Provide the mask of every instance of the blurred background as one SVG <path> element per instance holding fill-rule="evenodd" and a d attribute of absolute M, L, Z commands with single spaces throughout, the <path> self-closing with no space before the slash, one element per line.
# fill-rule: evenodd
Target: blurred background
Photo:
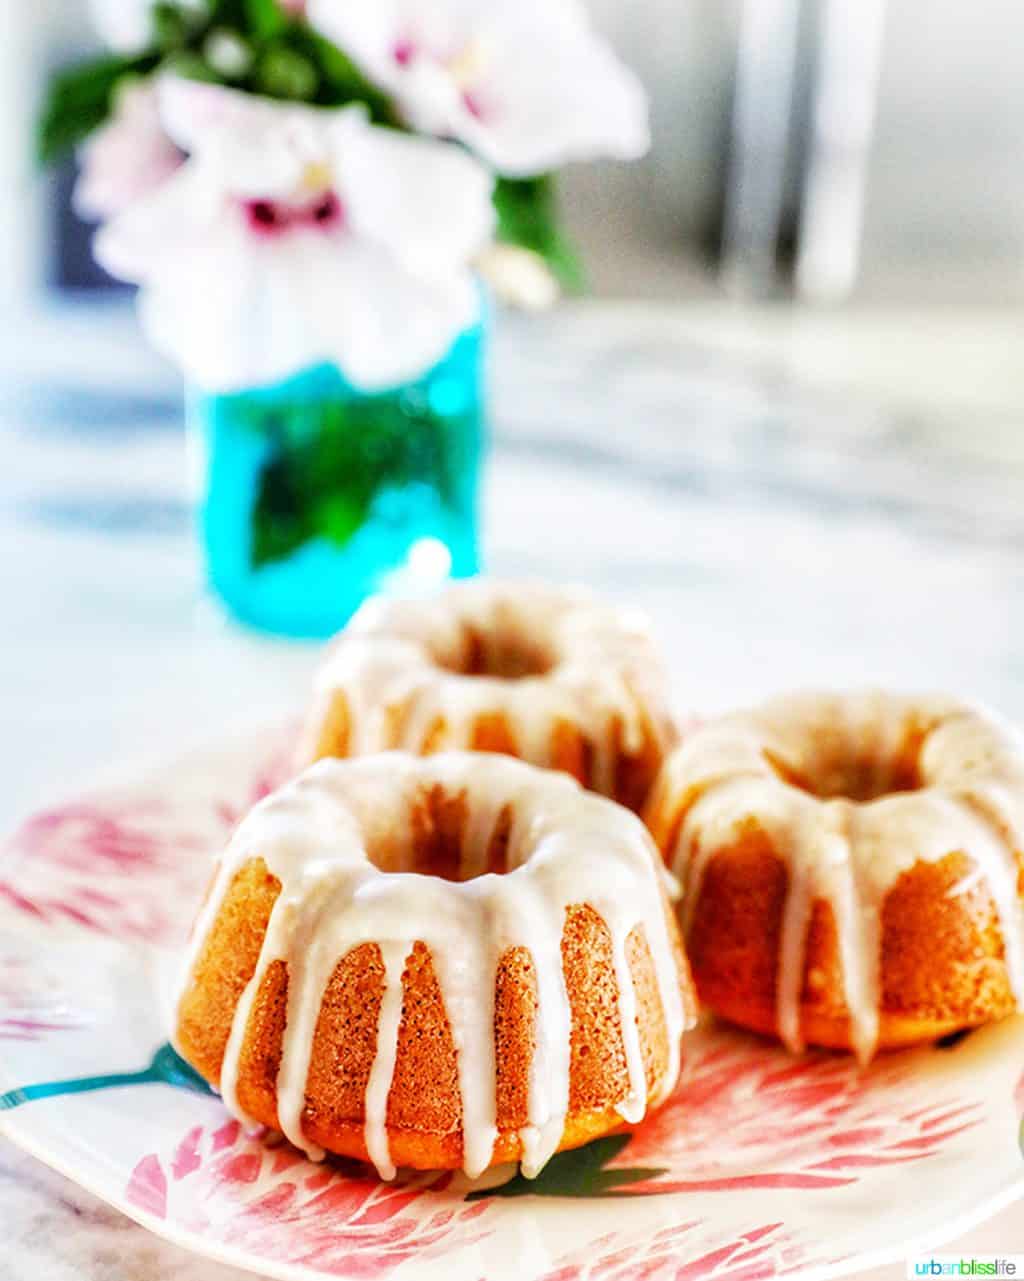
<path fill-rule="evenodd" d="M 491 361 L 493 443 L 485 508 L 487 563 L 502 572 L 575 576 L 615 595 L 642 598 L 698 680 L 704 705 L 728 705 L 790 681 L 883 679 L 957 686 L 1024 715 L 1024 674 L 1012 644 L 1023 615 L 1024 386 L 1020 306 L 1024 299 L 1024 11 L 1007 0 L 992 0 L 984 18 L 951 0 L 589 0 L 595 18 L 651 94 L 653 149 L 640 163 L 571 165 L 559 181 L 568 222 L 581 247 L 591 291 L 544 314 L 500 316 Z M 301 696 L 310 656 L 249 634 L 193 624 L 203 610 L 186 478 L 180 375 L 144 342 L 131 308 L 131 290 L 107 280 L 89 255 L 90 230 L 70 210 L 75 161 L 44 173 L 33 162 L 34 123 L 46 73 L 98 47 L 85 0 L 8 1 L 0 57 L 0 427 L 7 449 L 0 498 L 8 555 L 0 559 L 0 589 L 13 608 L 5 696 L 28 722 L 66 714 L 39 703 L 41 650 L 66 651 L 51 621 L 108 649 L 108 681 L 76 683 L 76 708 L 99 744 L 146 742 L 146 725 L 127 710 L 147 677 L 154 624 L 164 629 L 182 680 L 169 714 L 180 729 L 209 721 L 211 654 L 220 653 L 255 713 Z M 11 761 L 11 797 L 41 777 L 29 751 Z M 943 638 L 921 671 L 918 650 L 898 640 L 917 630 Z M 78 743 L 46 745 L 75 762 Z M 630 515 L 604 530 L 608 508 Z"/>
<path fill-rule="evenodd" d="M 641 165 L 579 165 L 564 184 L 569 220 L 586 252 L 594 289 L 599 295 L 679 298 L 727 287 L 744 294 L 885 302 L 1018 301 L 1024 294 L 1024 83 L 1020 74 L 1024 15 L 1011 0 L 991 0 L 982 23 L 969 7 L 943 0 L 637 0 L 592 0 L 590 10 L 626 60 L 640 72 L 652 96 L 654 147 Z M 40 0 L 29 7 L 7 0 L 0 64 L 0 216 L 4 304 L 29 302 L 46 283 L 73 290 L 96 285 L 84 235 L 67 216 L 68 173 L 30 180 L 25 169 L 32 121 L 44 72 L 96 46 L 84 0 Z"/>

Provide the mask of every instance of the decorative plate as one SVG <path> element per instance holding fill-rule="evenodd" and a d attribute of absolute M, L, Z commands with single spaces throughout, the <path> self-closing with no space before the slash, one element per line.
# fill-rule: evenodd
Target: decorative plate
<path fill-rule="evenodd" d="M 767 1042 L 712 1025 L 687 1038 L 683 1078 L 671 1101 L 636 1130 L 556 1157 L 532 1185 L 507 1167 L 472 1185 L 459 1175 L 409 1175 L 387 1185 L 356 1163 L 311 1164 L 274 1135 L 245 1133 L 166 1044 L 167 994 L 210 861 L 240 814 L 283 776 L 288 735 L 281 733 L 200 754 L 151 775 L 38 814 L 14 834 L 0 860 L 0 1132 L 153 1231 L 199 1253 L 276 1278 L 441 1278 L 445 1281 L 667 1280 L 839 1275 L 942 1243 L 1024 1193 L 1019 1131 L 1024 1107 L 1024 1018 L 974 1033 L 949 1046 L 885 1056 L 864 1072 L 846 1057 L 815 1053 L 796 1060 Z"/>

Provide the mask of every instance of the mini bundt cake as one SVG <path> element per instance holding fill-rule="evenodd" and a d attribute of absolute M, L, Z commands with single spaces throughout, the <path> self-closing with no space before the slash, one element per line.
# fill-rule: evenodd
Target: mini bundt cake
<path fill-rule="evenodd" d="M 795 1051 L 807 1043 L 855 1050 L 864 1061 L 876 1050 L 922 1042 L 1001 1018 L 1020 1006 L 1024 992 L 1024 749 L 1016 734 L 989 714 L 947 699 L 871 695 L 802 695 L 775 700 L 747 714 L 735 714 L 697 730 L 664 766 L 645 815 L 658 845 L 683 887 L 682 921 L 700 1000 L 729 1021 L 779 1037 Z"/>
<path fill-rule="evenodd" d="M 643 621 L 633 613 L 600 604 L 586 591 L 478 579 L 454 584 L 430 599 L 377 598 L 364 606 L 333 644 L 319 679 L 300 754 L 302 765 L 326 756 L 345 757 L 400 748 L 422 755 L 453 748 L 503 753 L 570 773 L 586 786 L 638 811 L 675 736 L 669 712 L 666 675 Z"/>
<path fill-rule="evenodd" d="M 385 1178 L 397 1167 L 459 1168 L 474 1177 L 493 1163 L 521 1160 L 525 1174 L 536 1174 L 552 1154 L 636 1121 L 670 1092 L 678 1077 L 681 1034 L 694 1017 L 695 998 L 665 887 L 669 880 L 644 824 L 621 806 L 582 790 L 573 779 L 497 755 L 454 753 L 422 758 L 396 752 L 353 760 L 321 762 L 259 804 L 240 825 L 219 865 L 194 931 L 176 1014 L 174 1046 L 220 1093 L 233 1115 L 277 1129 L 315 1158 L 328 1151 L 371 1161 Z"/>

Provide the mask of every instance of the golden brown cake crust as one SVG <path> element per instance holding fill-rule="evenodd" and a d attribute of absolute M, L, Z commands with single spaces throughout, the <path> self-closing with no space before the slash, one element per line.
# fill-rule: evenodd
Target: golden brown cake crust
<path fill-rule="evenodd" d="M 864 880 L 882 873 L 857 859 L 885 848 L 872 842 L 859 857 L 856 840 L 905 840 L 876 904 L 878 964 L 875 1049 L 890 1049 L 932 1040 L 1005 1017 L 1018 1006 L 1008 958 L 1008 933 L 1013 940 L 1024 883 L 1024 858 L 1014 834 L 1015 795 L 1024 795 L 1016 769 L 1016 742 L 1001 727 L 958 705 L 916 705 L 887 732 L 888 757 L 879 740 L 847 746 L 841 714 L 852 715 L 842 704 L 801 757 L 783 733 L 775 741 L 760 721 L 752 738 L 743 717 L 728 718 L 710 732 L 707 747 L 693 742 L 687 761 L 668 762 L 645 815 L 659 848 L 685 881 L 691 875 L 686 908 L 688 956 L 701 1001 L 719 1016 L 767 1035 L 780 1035 L 780 980 L 787 906 L 792 902 L 794 876 L 813 841 L 827 841 L 834 830 L 852 851 L 853 891 L 860 885 L 864 904 L 876 901 Z M 855 1047 L 835 896 L 810 895 L 797 993 L 799 1041 L 834 1048 Z M 990 878 L 1006 870 L 1001 903 Z M 998 815 L 988 797 L 1011 798 Z"/>
<path fill-rule="evenodd" d="M 456 1055 L 428 949 L 417 943 L 403 973 L 403 1007 L 394 1077 L 388 1100 L 388 1134 L 395 1163 L 420 1168 L 459 1168 L 463 1160 Z M 383 987 L 383 969 L 377 947 L 367 943 L 339 960 L 325 992 L 311 1057 L 303 1130 L 314 1143 L 338 1154 L 367 1160 L 363 1130 L 366 1085 L 376 1047 L 377 1018 Z M 624 1120 L 614 1107 L 628 1085 L 607 926 L 592 908 L 582 903 L 568 911 L 562 939 L 563 968 L 572 1016 L 570 1105 L 560 1151 L 622 1128 Z M 180 1007 L 176 1041 L 182 1055 L 217 1087 L 231 1020 L 242 989 L 254 973 L 266 924 L 280 888 L 261 860 L 254 860 L 237 873 Z M 511 949 L 500 958 L 495 997 L 498 1128 L 494 1162 L 518 1160 L 522 1153 L 517 1131 L 526 1122 L 527 1072 L 534 1045 L 532 960 L 525 949 Z M 255 1001 L 241 1056 L 238 1097 L 247 1114 L 270 1128 L 278 1128 L 276 1087 L 287 1008 L 287 971 L 276 961 L 268 970 Z M 629 965 L 637 991 L 638 1016 L 649 1094 L 657 1095 L 669 1062 L 667 1032 L 646 938 L 637 930 L 629 939 Z M 683 953 L 673 921 L 673 941 L 679 958 Z"/>
<path fill-rule="evenodd" d="M 534 903 L 539 915 L 520 921 L 525 941 L 492 953 L 493 1011 L 493 1072 L 494 1142 L 491 1163 L 524 1157 L 522 1133 L 530 1131 L 541 992 L 531 931 L 543 956 L 557 956 L 566 1007 L 565 1094 L 554 1116 L 562 1130 L 559 1150 L 623 1126 L 623 1111 L 660 1101 L 676 1081 L 680 1032 L 693 1020 L 696 998 L 652 843 L 638 820 L 610 802 L 581 791 L 568 780 L 504 758 L 465 754 L 427 759 L 397 756 L 324 763 L 265 803 L 295 814 L 289 794 L 312 790 L 320 797 L 333 786 L 356 787 L 376 825 L 369 888 L 388 892 L 391 871 L 396 892 L 420 895 L 432 879 L 439 895 L 461 891 L 469 856 L 476 876 L 518 869 L 513 905 Z M 250 855 L 221 868 L 178 1007 L 175 1044 L 186 1059 L 214 1086 L 223 1088 L 226 1061 L 238 1114 L 285 1132 L 280 1083 L 286 1058 L 293 962 L 302 958 L 292 949 L 264 954 L 269 934 L 289 929 L 301 910 L 293 872 L 276 874 L 255 846 Z M 376 1094 L 392 1162 L 423 1168 L 466 1167 L 463 1109 L 466 1089 L 441 976 L 445 972 L 430 944 L 411 935 L 391 998 L 396 1017 L 393 1065 L 385 1095 Z M 315 984 L 318 1003 L 297 1117 L 304 1142 L 339 1154 L 368 1158 L 371 1082 L 386 1024 L 387 967 L 381 945 L 366 942 L 343 950 Z M 634 893 L 623 874 L 636 877 L 646 899 L 608 917 L 587 902 L 554 897 L 551 945 L 540 931 L 548 905 L 529 897 L 521 834 L 535 829 L 517 822 L 512 802 L 502 805 L 494 792 L 509 776 L 517 788 L 538 779 L 557 816 L 582 806 L 587 837 L 580 843 L 580 868 L 593 875 L 599 897 L 604 840 L 610 868 L 626 896 Z M 394 773 L 416 783 L 402 829 L 382 819 L 368 779 L 388 783 Z M 484 824 L 454 780 L 473 779 L 491 807 Z M 466 855 L 469 828 L 487 836 L 476 855 Z M 628 863 L 617 863 L 614 849 L 624 836 L 631 846 Z M 631 980 L 627 1005 L 617 979 L 624 964 Z M 549 1040 L 541 1061 L 554 1073 Z M 431 771 L 446 782 L 417 781 Z M 529 837 L 544 847 L 544 827 Z M 302 932 L 302 952 L 317 940 Z M 571 893 L 574 875 L 555 894 Z M 504 882 L 491 875 L 488 895 Z M 624 1017 L 636 1025 L 628 1039 Z"/>
<path fill-rule="evenodd" d="M 300 754 L 301 766 L 325 757 L 342 758 L 364 752 L 402 749 L 424 754 L 456 748 L 507 754 L 568 773 L 586 787 L 599 791 L 638 812 L 665 756 L 679 738 L 669 707 L 667 677 L 652 642 L 635 624 L 580 592 L 477 580 L 450 588 L 435 601 L 422 604 L 376 602 L 368 618 L 359 615 L 332 645 L 309 713 Z M 582 626 L 585 649 L 573 641 Z"/>
<path fill-rule="evenodd" d="M 992 900 L 982 883 L 953 899 L 948 892 L 967 876 L 971 862 L 961 854 L 952 854 L 938 865 L 920 864 L 903 874 L 885 902 L 882 935 L 883 990 L 878 1048 L 884 1050 L 934 1040 L 962 1028 L 981 1025 L 1012 1013 L 1015 1005 L 1003 962 L 1002 936 Z M 735 844 L 720 849 L 708 866 L 688 942 L 688 954 L 700 1001 L 724 1018 L 769 1036 L 777 1033 L 776 988 L 781 921 L 789 880 L 786 858 L 772 847 L 770 839 L 753 825 Z M 849 1017 L 842 995 L 841 967 L 833 909 L 826 901 L 817 900 L 808 929 L 801 1007 L 802 1031 L 807 1043 L 842 1049 L 851 1048 Z"/>

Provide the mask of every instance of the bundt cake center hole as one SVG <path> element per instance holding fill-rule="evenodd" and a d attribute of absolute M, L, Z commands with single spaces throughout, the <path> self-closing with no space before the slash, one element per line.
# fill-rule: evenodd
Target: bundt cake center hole
<path fill-rule="evenodd" d="M 844 799 L 857 803 L 864 803 L 880 799 L 886 796 L 920 790 L 924 785 L 918 766 L 917 754 L 901 752 L 889 758 L 875 751 L 849 752 L 842 755 L 824 752 L 818 755 L 813 770 L 800 769 L 766 747 L 763 751 L 764 758 L 774 773 L 786 783 L 822 800 Z"/>
<path fill-rule="evenodd" d="M 555 654 L 537 638 L 512 630 L 483 631 L 470 628 L 466 630 L 463 650 L 454 663 L 441 661 L 443 665 L 465 677 L 482 677 L 512 681 L 534 677 L 541 677 L 549 673 L 556 663 Z"/>
<path fill-rule="evenodd" d="M 487 874 L 503 874 L 512 870 L 509 864 L 509 851 L 512 816 L 511 805 L 502 808 L 488 834 L 485 848 L 472 848 L 469 838 L 473 827 L 468 799 L 465 793 L 448 794 L 441 786 L 425 787 L 417 798 L 410 815 L 408 838 L 400 849 L 369 851 L 371 860 L 384 871 L 413 872 L 455 882 L 465 882 Z"/>

